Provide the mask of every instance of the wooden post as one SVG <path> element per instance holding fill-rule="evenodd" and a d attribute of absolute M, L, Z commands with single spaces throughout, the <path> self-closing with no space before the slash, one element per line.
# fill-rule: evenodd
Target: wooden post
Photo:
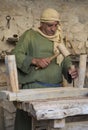
<path fill-rule="evenodd" d="M 16 64 L 15 59 L 15 55 L 7 55 L 9 56 L 5 56 L 6 72 L 7 76 L 7 82 L 8 88 L 7 89 L 13 92 L 17 92 L 19 90 L 18 83 L 18 78 Z"/>
<path fill-rule="evenodd" d="M 80 60 L 79 65 L 79 73 L 78 82 L 78 86 L 76 87 L 83 88 L 85 79 L 86 67 L 87 58 L 87 54 L 82 54 L 81 53 L 80 58 L 79 62 Z"/>
<path fill-rule="evenodd" d="M 63 128 L 65 127 L 65 119 L 56 119 L 54 120 L 50 120 L 48 126 L 48 130 L 54 129 L 52 130 L 56 129 Z"/>

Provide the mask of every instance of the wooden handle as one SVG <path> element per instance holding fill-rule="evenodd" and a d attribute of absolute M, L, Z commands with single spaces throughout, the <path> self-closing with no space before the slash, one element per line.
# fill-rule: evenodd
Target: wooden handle
<path fill-rule="evenodd" d="M 75 87 L 75 79 L 73 79 L 73 87 Z M 73 66 L 72 64 L 71 69 L 74 70 L 75 68 L 74 64 Z"/>
<path fill-rule="evenodd" d="M 57 57 L 58 55 L 58 53 L 55 53 L 53 56 L 49 57 L 50 62 L 51 61 Z"/>
<path fill-rule="evenodd" d="M 50 62 L 51 61 L 57 57 L 58 55 L 58 53 L 55 53 L 53 56 L 49 57 Z M 37 70 L 41 67 L 35 67 L 36 71 Z"/>
<path fill-rule="evenodd" d="M 67 56 L 71 55 L 69 51 L 67 49 L 64 44 L 59 44 L 57 47 L 59 50 L 63 55 L 64 56 L 66 57 Z"/>

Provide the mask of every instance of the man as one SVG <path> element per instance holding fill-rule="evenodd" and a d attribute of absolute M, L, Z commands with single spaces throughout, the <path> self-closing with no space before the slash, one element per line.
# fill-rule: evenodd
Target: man
<path fill-rule="evenodd" d="M 66 48 L 65 47 L 62 40 L 60 23 L 59 14 L 56 10 L 50 8 L 45 10 L 44 10 L 40 18 L 40 27 L 37 29 L 32 29 L 28 30 L 21 36 L 17 45 L 13 52 L 14 55 L 15 53 L 17 65 L 18 70 L 19 82 L 22 86 L 23 89 L 37 88 L 54 87 L 61 87 L 63 82 L 63 75 L 68 82 L 71 83 L 73 79 L 77 77 L 77 72 L 76 68 L 72 69 L 72 64 L 71 60 L 69 56 L 70 54 Z M 31 126 L 29 124 L 30 121 L 31 123 L 31 119 L 28 115 L 28 114 L 22 111 L 18 110 L 17 112 L 16 121 L 16 125 L 15 130 L 27 130 L 31 129 Z M 50 57 L 55 57 L 51 59 L 53 60 L 50 60 Z"/>

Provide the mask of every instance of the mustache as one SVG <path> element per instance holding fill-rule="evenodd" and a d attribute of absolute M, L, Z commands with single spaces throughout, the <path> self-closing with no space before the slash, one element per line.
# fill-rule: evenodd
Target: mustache
<path fill-rule="evenodd" d="M 56 31 L 51 30 L 50 32 L 53 34 L 55 34 Z"/>

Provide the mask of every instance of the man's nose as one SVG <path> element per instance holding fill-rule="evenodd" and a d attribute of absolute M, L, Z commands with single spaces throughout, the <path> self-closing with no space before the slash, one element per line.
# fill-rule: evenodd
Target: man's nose
<path fill-rule="evenodd" d="M 55 31 L 56 30 L 56 26 L 52 26 L 52 31 Z"/>

